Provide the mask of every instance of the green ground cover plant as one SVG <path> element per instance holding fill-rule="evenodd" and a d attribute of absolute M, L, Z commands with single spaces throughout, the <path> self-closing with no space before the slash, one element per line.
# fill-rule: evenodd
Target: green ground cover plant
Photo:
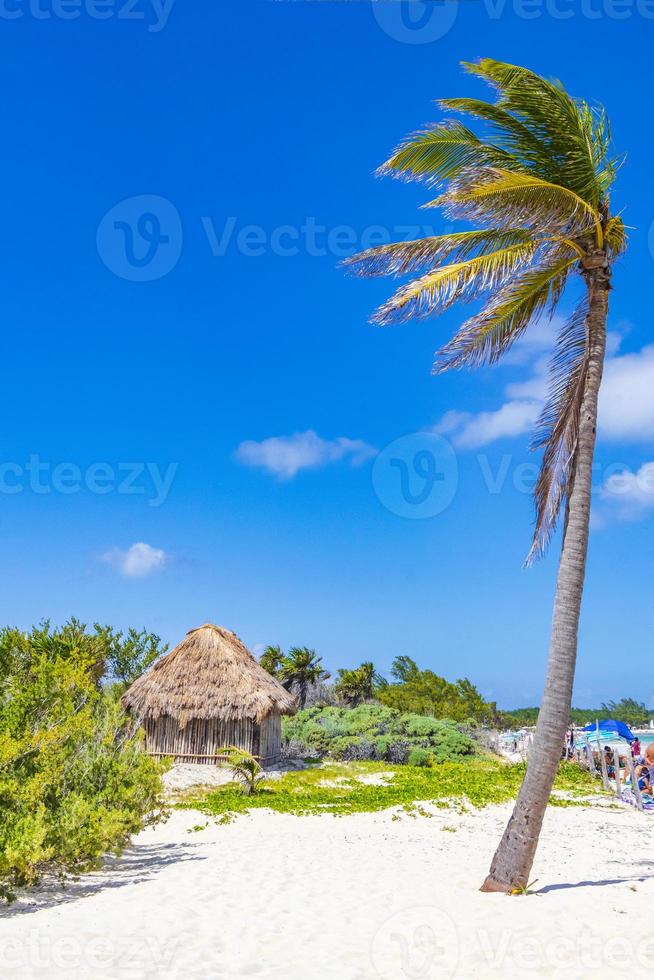
<path fill-rule="evenodd" d="M 524 765 L 507 765 L 487 759 L 472 759 L 465 762 L 447 762 L 435 767 L 396 766 L 375 762 L 337 763 L 315 764 L 306 769 L 287 773 L 278 779 L 266 780 L 254 796 L 245 796 L 239 786 L 230 784 L 202 793 L 192 793 L 176 804 L 180 808 L 195 808 L 217 817 L 242 813 L 257 808 L 266 808 L 277 812 L 301 815 L 326 813 L 341 814 L 378 811 L 400 806 L 416 814 L 416 802 L 432 803 L 440 807 L 463 805 L 466 801 L 476 808 L 514 799 L 524 775 Z M 556 790 L 591 795 L 597 791 L 597 782 L 573 765 L 562 764 L 555 786 Z"/>

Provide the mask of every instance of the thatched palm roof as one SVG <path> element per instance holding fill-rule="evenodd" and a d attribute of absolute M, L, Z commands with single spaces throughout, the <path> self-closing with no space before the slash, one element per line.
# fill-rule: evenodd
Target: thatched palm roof
<path fill-rule="evenodd" d="M 274 677 L 264 670 L 234 633 L 224 628 L 208 624 L 188 632 L 186 638 L 169 653 L 156 662 L 150 670 L 134 682 L 121 699 L 122 706 L 142 720 L 157 718 L 164 715 L 176 718 L 182 727 L 191 719 L 217 719 L 224 722 L 250 718 L 259 722 L 271 712 L 291 714 L 297 709 L 296 699 L 285 690 Z"/>

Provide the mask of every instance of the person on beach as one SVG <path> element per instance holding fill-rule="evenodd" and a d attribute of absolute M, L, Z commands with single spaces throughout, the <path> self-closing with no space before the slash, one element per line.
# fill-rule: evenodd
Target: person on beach
<path fill-rule="evenodd" d="M 641 792 L 651 793 L 650 777 L 649 768 L 645 765 L 636 766 L 635 774 L 638 782 L 638 786 Z"/>
<path fill-rule="evenodd" d="M 634 758 L 641 755 L 641 747 L 640 742 L 638 737 L 636 737 L 633 742 L 631 746 L 631 753 Z"/>
<path fill-rule="evenodd" d="M 608 745 L 604 747 L 604 752 L 607 769 L 607 773 L 610 778 L 614 775 L 614 770 L 613 753 L 610 747 Z"/>

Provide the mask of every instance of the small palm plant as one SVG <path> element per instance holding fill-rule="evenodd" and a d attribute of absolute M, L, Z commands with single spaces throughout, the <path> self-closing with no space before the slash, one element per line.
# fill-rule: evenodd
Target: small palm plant
<path fill-rule="evenodd" d="M 393 275 L 411 277 L 372 315 L 373 323 L 386 324 L 439 314 L 458 302 L 484 301 L 437 352 L 434 372 L 496 363 L 540 315 L 557 309 L 568 287 L 576 283 L 580 294 L 575 312 L 567 319 L 552 347 L 550 396 L 539 421 L 533 446 L 543 450 L 542 465 L 535 491 L 536 517 L 530 560 L 544 553 L 561 514 L 565 517 L 553 618 L 547 679 L 528 768 L 512 817 L 494 857 L 484 889 L 511 892 L 526 887 L 569 718 L 587 551 L 598 398 L 606 349 L 606 325 L 613 264 L 626 247 L 625 227 L 620 216 L 611 212 L 609 194 L 619 163 L 612 155 L 609 123 L 604 110 L 570 96 L 561 85 L 521 67 L 485 58 L 464 68 L 489 83 L 497 95 L 494 103 L 474 98 L 448 98 L 438 103 L 446 111 L 470 117 L 483 129 L 480 135 L 454 117 L 407 138 L 378 173 L 441 186 L 438 195 L 425 206 L 442 208 L 447 217 L 472 223 L 476 228 L 368 249 L 348 261 L 351 271 L 363 276 Z"/>
<path fill-rule="evenodd" d="M 233 746 L 228 746 L 220 749 L 218 754 L 225 757 L 221 765 L 229 771 L 234 779 L 241 783 L 244 792 L 248 797 L 256 792 L 261 782 L 265 777 L 263 770 L 256 758 L 250 753 L 243 749 Z"/>

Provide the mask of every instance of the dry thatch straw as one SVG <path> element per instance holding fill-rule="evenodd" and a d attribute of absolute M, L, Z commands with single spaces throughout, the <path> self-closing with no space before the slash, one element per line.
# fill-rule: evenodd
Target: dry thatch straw
<path fill-rule="evenodd" d="M 186 638 L 168 654 L 163 657 L 145 674 L 134 682 L 121 699 L 122 706 L 143 721 L 168 716 L 176 719 L 182 729 L 190 719 L 214 719 L 223 722 L 251 719 L 259 723 L 270 714 L 293 714 L 297 707 L 296 700 L 257 661 L 233 632 L 210 623 L 188 632 Z"/>

